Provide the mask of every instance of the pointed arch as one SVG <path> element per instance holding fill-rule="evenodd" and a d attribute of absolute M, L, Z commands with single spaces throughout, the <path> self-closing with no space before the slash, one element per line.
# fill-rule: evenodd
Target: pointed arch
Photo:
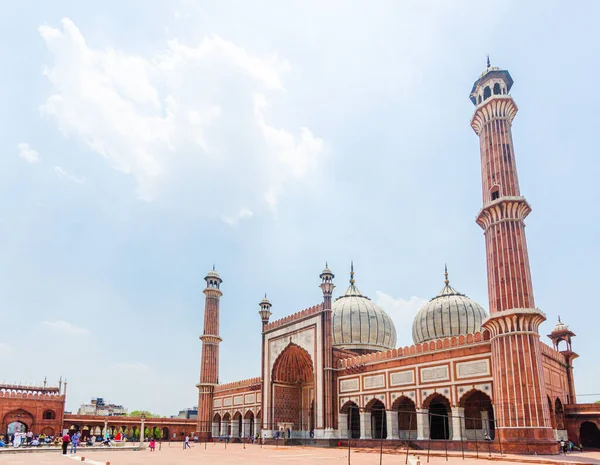
<path fill-rule="evenodd" d="M 405 395 L 402 395 L 395 400 L 392 405 L 393 414 L 397 415 L 398 427 L 398 434 L 400 439 L 417 439 L 417 429 L 416 406 L 414 401 Z"/>
<path fill-rule="evenodd" d="M 272 371 L 272 381 L 275 382 L 289 384 L 296 384 L 300 382 L 305 383 L 312 382 L 314 377 L 313 368 L 313 363 L 309 353 L 297 344 L 290 342 L 286 348 L 281 352 L 275 361 Z"/>
<path fill-rule="evenodd" d="M 493 405 L 492 400 L 488 394 L 478 389 L 474 388 L 463 394 L 459 402 L 459 406 L 464 408 L 466 439 L 473 440 L 478 438 L 481 439 L 488 437 L 493 440 L 495 437 L 495 426 Z"/>
<path fill-rule="evenodd" d="M 430 439 L 449 439 L 451 435 L 449 419 L 449 415 L 451 411 L 450 402 L 446 397 L 438 393 L 434 393 L 427 397 L 423 404 L 428 410 Z"/>
<path fill-rule="evenodd" d="M 370 412 L 371 436 L 374 439 L 383 439 L 387 438 L 387 421 L 386 408 L 383 402 L 380 399 L 372 398 L 366 406 L 365 411 Z"/>
<path fill-rule="evenodd" d="M 342 415 L 345 415 L 345 420 L 342 416 L 340 421 L 346 421 L 346 424 L 345 424 L 348 437 L 354 439 L 360 438 L 360 414 L 358 405 L 354 401 L 349 400 L 342 406 L 339 413 Z"/>

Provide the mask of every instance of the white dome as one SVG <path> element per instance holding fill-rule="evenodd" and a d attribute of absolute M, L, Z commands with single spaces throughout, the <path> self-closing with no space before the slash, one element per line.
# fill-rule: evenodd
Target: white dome
<path fill-rule="evenodd" d="M 396 330 L 393 322 L 387 313 L 368 298 L 362 295 L 355 285 L 353 277 L 354 273 L 352 269 L 351 275 L 350 286 L 345 293 L 334 301 L 332 308 L 333 347 L 341 349 L 372 351 L 379 351 L 396 348 Z"/>
<path fill-rule="evenodd" d="M 412 333 L 414 342 L 417 343 L 449 337 L 469 334 L 481 331 L 481 326 L 487 315 L 483 307 L 463 294 L 459 293 L 449 285 L 446 272 L 445 286 L 436 297 L 432 299 L 418 311 L 414 319 Z"/>

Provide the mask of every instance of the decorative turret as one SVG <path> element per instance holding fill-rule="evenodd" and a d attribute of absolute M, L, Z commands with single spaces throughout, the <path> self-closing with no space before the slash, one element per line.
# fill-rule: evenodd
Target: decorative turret
<path fill-rule="evenodd" d="M 324 297 L 328 296 L 331 300 L 332 293 L 335 286 L 333 283 L 333 280 L 335 276 L 332 271 L 328 267 L 327 261 L 326 266 L 320 275 L 321 283 L 320 287 L 323 293 Z"/>
<path fill-rule="evenodd" d="M 572 338 L 576 336 L 576 334 L 570 330 L 568 326 L 562 322 L 559 315 L 558 321 L 553 330 L 548 336 L 552 341 L 555 350 L 560 352 L 564 356 L 566 363 L 565 367 L 569 386 L 568 401 L 570 403 L 576 403 L 576 397 L 573 372 L 573 360 L 579 356 L 579 355 L 572 350 Z M 566 349 L 560 351 L 560 344 L 563 340 L 566 344 Z"/>
<path fill-rule="evenodd" d="M 268 299 L 266 293 L 264 297 L 259 304 L 260 308 L 259 313 L 262 323 L 262 327 L 264 332 L 265 326 L 268 324 L 271 313 L 272 315 L 271 308 L 272 305 Z"/>

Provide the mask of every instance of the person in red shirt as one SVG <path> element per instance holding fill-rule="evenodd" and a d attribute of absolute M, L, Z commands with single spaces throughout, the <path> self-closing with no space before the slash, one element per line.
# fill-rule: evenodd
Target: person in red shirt
<path fill-rule="evenodd" d="M 68 434 L 64 434 L 62 438 L 62 454 L 65 455 L 67 454 L 67 448 L 70 441 L 70 437 Z"/>

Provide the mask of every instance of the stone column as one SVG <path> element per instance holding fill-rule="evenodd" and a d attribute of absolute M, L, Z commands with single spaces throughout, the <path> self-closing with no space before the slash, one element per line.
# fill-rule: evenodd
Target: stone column
<path fill-rule="evenodd" d="M 360 439 L 372 439 L 371 424 L 371 412 L 365 411 L 360 413 Z"/>
<path fill-rule="evenodd" d="M 255 437 L 257 433 L 261 434 L 261 430 L 260 419 L 255 417 L 254 422 L 254 435 Z"/>
<path fill-rule="evenodd" d="M 387 439 L 399 439 L 398 422 L 398 411 L 392 410 L 387 412 L 386 418 L 387 426 Z"/>
<path fill-rule="evenodd" d="M 144 442 L 145 426 L 145 421 L 143 417 L 141 420 L 140 439 L 139 437 L 140 443 L 140 447 L 143 447 Z"/>
<path fill-rule="evenodd" d="M 225 421 L 221 421 L 221 431 L 220 436 L 226 437 L 227 436 L 228 428 L 229 423 Z"/>
<path fill-rule="evenodd" d="M 343 438 L 347 438 L 349 437 L 348 430 L 348 414 L 338 413 L 338 427 L 339 437 L 343 439 Z"/>
<path fill-rule="evenodd" d="M 466 439 L 466 433 L 464 415 L 464 407 L 452 407 L 451 411 L 452 417 L 452 431 L 453 433 L 451 439 L 458 441 Z"/>
<path fill-rule="evenodd" d="M 421 409 L 416 409 L 417 431 L 417 440 L 422 440 L 429 439 L 429 420 L 428 409 L 423 408 Z"/>
<path fill-rule="evenodd" d="M 482 432 L 482 437 L 485 438 L 486 436 L 490 437 L 489 413 L 489 412 L 485 410 L 484 410 L 482 411 L 481 412 Z"/>
<path fill-rule="evenodd" d="M 236 438 L 240 437 L 240 433 L 239 428 L 240 430 L 239 422 L 238 420 L 234 420 L 232 423 L 231 434 L 231 438 Z"/>
<path fill-rule="evenodd" d="M 243 438 L 247 438 L 249 434 L 250 430 L 250 420 L 246 419 L 242 419 L 242 430 L 241 437 Z"/>

